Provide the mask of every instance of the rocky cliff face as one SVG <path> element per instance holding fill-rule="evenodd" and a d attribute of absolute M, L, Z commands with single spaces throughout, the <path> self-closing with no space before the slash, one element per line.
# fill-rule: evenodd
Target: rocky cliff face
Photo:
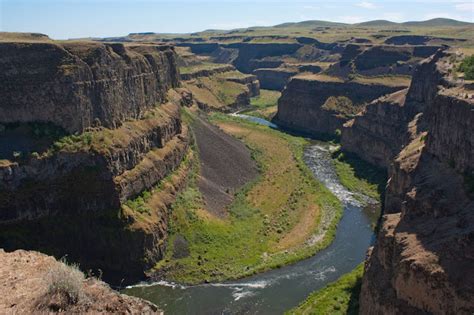
<path fill-rule="evenodd" d="M 261 86 L 264 89 L 282 91 L 285 87 L 290 79 L 292 77 L 298 73 L 298 69 L 284 68 L 260 68 L 253 71 L 253 74 L 257 76 Z"/>
<path fill-rule="evenodd" d="M 287 43 L 261 43 L 263 44 L 255 43 L 237 43 L 225 45 L 225 47 L 234 49 L 238 49 L 239 53 L 237 58 L 233 62 L 234 66 L 240 71 L 244 73 L 251 73 L 252 70 L 255 70 L 250 67 L 251 61 L 261 59 L 265 57 L 273 56 L 277 56 L 290 55 L 296 52 L 296 51 L 303 46 L 299 44 Z"/>
<path fill-rule="evenodd" d="M 140 299 L 120 294 L 114 291 L 104 283 L 94 278 L 86 278 L 74 268 L 56 260 L 52 257 L 36 252 L 31 252 L 20 250 L 10 253 L 0 250 L 0 284 L 3 289 L 0 298 L 0 314 L 51 314 L 55 313 L 122 314 L 164 314 L 155 305 Z"/>
<path fill-rule="evenodd" d="M 474 310 L 474 282 L 470 276 L 474 270 L 474 211 L 473 167 L 474 99 L 469 94 L 468 87 L 451 80 L 447 72 L 451 65 L 447 56 L 440 52 L 419 66 L 408 93 L 404 106 L 407 111 L 413 110 L 417 113 L 404 129 L 410 135 L 389 170 L 389 182 L 386 195 L 386 210 L 376 243 L 367 261 L 360 300 L 362 314 L 471 314 Z"/>
<path fill-rule="evenodd" d="M 383 95 L 388 94 L 403 88 L 403 86 L 396 87 L 379 84 L 368 84 L 357 82 L 345 82 L 338 78 L 326 76 L 312 75 L 301 75 L 293 78 L 288 84 L 283 92 L 278 104 L 278 112 L 275 119 L 280 125 L 286 128 L 317 134 L 333 134 L 336 129 L 340 129 L 345 122 L 352 116 L 364 108 L 365 104 Z"/>
<path fill-rule="evenodd" d="M 52 43 L 1 43 L 0 48 L 0 79 L 3 83 L 0 88 L 0 123 L 41 121 L 54 123 L 70 132 L 83 132 L 87 127 L 100 125 L 110 128 L 118 127 L 124 120 L 141 118 L 146 111 L 158 103 L 163 102 L 167 90 L 178 85 L 179 76 L 176 66 L 176 56 L 171 46 L 110 44 L 90 43 L 68 43 L 60 44 Z"/>
<path fill-rule="evenodd" d="M 186 183 L 187 165 L 180 162 L 189 158 L 188 147 L 190 138 L 180 116 L 180 106 L 186 102 L 185 95 L 169 88 L 179 85 L 174 50 L 167 46 L 131 46 L 83 43 L 65 44 L 0 44 L 1 49 L 9 48 L 2 76 L 10 78 L 9 84 L 2 85 L 1 92 L 5 96 L 0 104 L 3 122 L 10 122 L 20 126 L 26 122 L 45 122 L 53 123 L 75 134 L 62 136 L 43 152 L 22 152 L 22 157 L 0 161 L 0 247 L 10 251 L 18 248 L 39 250 L 60 257 L 66 255 L 86 269 L 100 269 L 104 271 L 104 279 L 111 281 L 136 281 L 144 276 L 144 272 L 162 258 L 167 234 L 168 210 L 179 190 Z M 36 135 L 21 135 L 20 141 Z"/>
<path fill-rule="evenodd" d="M 426 104 L 432 101 L 438 90 L 438 85 L 449 85 L 443 80 L 443 76 L 437 65 L 442 55 L 441 51 L 420 63 L 414 71 L 412 82 L 409 88 L 381 98 L 374 101 L 344 126 L 342 130 L 342 146 L 345 151 L 355 153 L 365 160 L 382 167 L 387 168 L 393 159 L 411 139 L 410 124 L 418 114 L 424 110 Z"/>

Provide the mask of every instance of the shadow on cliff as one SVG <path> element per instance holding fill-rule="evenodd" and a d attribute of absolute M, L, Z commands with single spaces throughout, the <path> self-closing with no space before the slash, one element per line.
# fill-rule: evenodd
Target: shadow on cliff
<path fill-rule="evenodd" d="M 359 298 L 361 290 L 362 280 L 362 278 L 358 278 L 358 279 L 354 287 L 345 290 L 349 291 L 350 297 L 346 314 L 349 315 L 355 315 L 359 314 Z"/>

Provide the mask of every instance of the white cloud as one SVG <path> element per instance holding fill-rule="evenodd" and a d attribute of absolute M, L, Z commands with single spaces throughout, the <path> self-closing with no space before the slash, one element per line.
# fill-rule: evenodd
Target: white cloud
<path fill-rule="evenodd" d="M 361 7 L 365 9 L 376 9 L 377 7 L 376 5 L 371 2 L 365 1 L 361 1 L 363 2 L 357 3 L 357 6 Z"/>

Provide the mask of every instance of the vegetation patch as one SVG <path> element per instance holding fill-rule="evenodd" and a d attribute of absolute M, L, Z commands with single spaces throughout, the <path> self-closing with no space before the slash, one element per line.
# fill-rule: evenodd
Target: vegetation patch
<path fill-rule="evenodd" d="M 248 93 L 248 88 L 243 84 L 231 81 L 228 80 L 225 73 L 221 74 L 218 74 L 207 77 L 201 77 L 185 83 L 184 84 L 193 94 L 197 101 L 215 109 L 220 109 L 234 104 L 241 95 Z"/>
<path fill-rule="evenodd" d="M 324 288 L 311 294 L 302 304 L 286 313 L 288 315 L 292 315 L 303 314 L 307 315 L 312 314 L 319 315 L 354 314 L 358 314 L 359 310 L 359 298 L 363 273 L 363 263 L 349 273 L 342 276 L 336 281 L 330 284 Z"/>
<path fill-rule="evenodd" d="M 349 118 L 354 116 L 360 111 L 360 107 L 354 105 L 351 100 L 347 97 L 343 96 L 330 96 L 325 102 L 322 106 L 323 109 L 336 112 L 345 118 Z"/>
<path fill-rule="evenodd" d="M 356 193 L 354 196 L 364 203 L 363 196 L 367 196 L 377 202 L 376 204 L 370 203 L 365 205 L 364 210 L 370 219 L 372 228 L 376 229 L 378 220 L 380 218 L 383 200 L 387 179 L 385 170 L 378 168 L 354 155 L 346 152 L 337 151 L 333 153 L 333 162 L 335 170 L 342 185 L 343 185 L 349 190 Z"/>
<path fill-rule="evenodd" d="M 333 160 L 336 172 L 342 184 L 351 191 L 359 193 L 370 197 L 378 201 L 381 201 L 381 197 L 385 189 L 387 179 L 385 170 L 380 169 L 350 153 L 339 151 L 333 152 Z"/>
<path fill-rule="evenodd" d="M 66 305 L 77 304 L 85 295 L 83 291 L 83 284 L 85 277 L 83 273 L 79 270 L 79 266 L 76 264 L 69 265 L 63 257 L 60 262 L 53 265 L 46 275 L 46 281 L 48 285 L 48 290 L 46 294 L 51 298 L 57 299 L 66 303 Z"/>
<path fill-rule="evenodd" d="M 204 62 L 196 65 L 193 65 L 180 67 L 180 73 L 183 74 L 189 74 L 204 70 L 212 70 L 221 68 L 224 66 L 221 64 L 217 64 L 208 62 Z"/>
<path fill-rule="evenodd" d="M 245 114 L 265 119 L 270 120 L 274 117 L 277 111 L 278 101 L 282 93 L 278 91 L 267 90 L 261 89 L 260 91 L 260 95 L 256 97 L 251 98 L 250 106 L 251 104 L 252 108 L 245 112 Z"/>
<path fill-rule="evenodd" d="M 463 59 L 461 63 L 458 68 L 458 71 L 464 73 L 464 79 L 469 80 L 474 80 L 474 54 Z"/>
<path fill-rule="evenodd" d="M 172 208 L 171 231 L 165 258 L 156 265 L 154 271 L 168 280 L 184 283 L 199 283 L 209 281 L 221 281 L 245 276 L 287 264 L 307 257 L 330 244 L 335 235 L 336 225 L 342 214 L 341 203 L 322 184 L 316 181 L 302 159 L 304 146 L 307 142 L 303 138 L 293 137 L 269 128 L 217 113 L 211 116 L 213 122 L 226 132 L 242 140 L 250 149 L 260 169 L 260 176 L 254 181 L 249 183 L 236 194 L 233 203 L 229 206 L 227 218 L 215 217 L 206 210 L 196 183 L 199 167 L 198 163 L 191 174 L 188 186 L 178 197 Z M 186 257 L 179 259 L 173 258 L 175 237 L 183 238 L 188 245 L 189 253 Z M 315 235 L 318 241 L 311 241 Z"/>

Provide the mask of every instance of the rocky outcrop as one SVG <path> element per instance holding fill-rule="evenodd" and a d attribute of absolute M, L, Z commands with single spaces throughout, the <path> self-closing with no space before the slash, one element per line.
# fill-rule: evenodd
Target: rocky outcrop
<path fill-rule="evenodd" d="M 188 91 L 169 89 L 179 84 L 174 50 L 168 46 L 83 43 L 60 44 L 54 43 L 0 44 L 6 53 L 3 76 L 13 79 L 1 87 L 3 98 L 0 107 L 4 120 L 20 127 L 27 122 L 35 122 L 35 133 L 19 135 L 18 141 L 33 139 L 43 133 L 50 134 L 50 129 L 37 122 L 49 122 L 75 133 L 71 135 L 63 134 L 42 151 L 27 150 L 18 157 L 0 161 L 0 247 L 10 251 L 20 248 L 39 250 L 57 257 L 66 255 L 86 269 L 103 270 L 104 279 L 118 283 L 142 280 L 146 271 L 163 257 L 167 237 L 168 211 L 175 199 L 177 193 L 186 182 L 187 164 L 181 162 L 189 159 L 189 134 L 180 117 L 180 106 L 189 103 Z"/>
<path fill-rule="evenodd" d="M 264 89 L 282 91 L 285 87 L 290 79 L 292 77 L 298 73 L 298 69 L 284 68 L 271 68 L 269 69 L 257 69 L 253 71 L 253 74 L 256 75 L 260 83 L 260 86 Z"/>
<path fill-rule="evenodd" d="M 465 42 L 467 39 L 453 38 L 437 37 L 421 35 L 401 35 L 397 36 L 393 36 L 385 40 L 385 44 L 402 45 L 426 45 L 433 41 L 438 42 L 446 42 L 450 43 L 454 42 Z"/>
<path fill-rule="evenodd" d="M 406 129 L 410 137 L 396 157 L 389 171 L 389 180 L 386 196 L 386 210 L 375 246 L 367 261 L 360 300 L 361 314 L 471 314 L 474 310 L 474 281 L 468 276 L 474 272 L 474 202 L 473 169 L 474 99 L 466 98 L 463 86 L 449 78 L 447 71 L 452 66 L 447 56 L 440 52 L 419 66 L 407 95 L 404 108 L 418 112 L 408 124 Z"/>
<path fill-rule="evenodd" d="M 226 112 L 234 111 L 238 109 L 246 107 L 250 105 L 250 98 L 260 95 L 260 84 L 256 76 L 244 74 L 238 71 L 232 66 L 226 66 L 231 68 L 227 71 L 219 71 L 208 76 L 204 76 L 184 81 L 183 85 L 193 94 L 193 101 L 200 109 L 207 110 L 216 110 Z"/>
<path fill-rule="evenodd" d="M 238 57 L 234 60 L 233 65 L 240 71 L 244 73 L 251 73 L 253 69 L 250 65 L 251 61 L 268 57 L 273 56 L 277 56 L 290 55 L 296 52 L 296 51 L 303 46 L 299 44 L 287 43 L 235 43 L 225 45 L 226 49 L 227 48 L 239 49 L 239 53 Z"/>
<path fill-rule="evenodd" d="M 355 153 L 365 160 L 377 166 L 387 168 L 390 164 L 393 158 L 400 150 L 404 142 L 406 131 L 406 124 L 400 123 L 406 120 L 405 113 L 403 108 L 405 101 L 407 90 L 405 89 L 377 100 L 368 105 L 362 112 L 356 115 L 357 116 L 343 125 L 342 132 L 341 143 L 344 151 Z"/>
<path fill-rule="evenodd" d="M 221 73 L 232 71 L 236 70 L 235 69 L 232 65 L 223 65 L 220 67 L 215 67 L 208 69 L 201 69 L 187 73 L 185 73 L 181 74 L 181 79 L 184 80 L 190 80 L 201 77 L 206 77 Z"/>
<path fill-rule="evenodd" d="M 84 131 L 88 127 L 100 125 L 109 128 L 115 128 L 121 125 L 125 120 L 141 118 L 147 110 L 164 101 L 167 90 L 178 86 L 179 76 L 176 66 L 176 56 L 171 46 L 110 44 L 90 43 L 12 43 L 0 43 L 0 79 L 3 83 L 0 88 L 0 123 L 41 121 L 53 123 L 72 133 Z"/>
<path fill-rule="evenodd" d="M 72 314 L 76 313 L 99 314 L 163 314 L 154 304 L 137 298 L 120 294 L 114 291 L 106 284 L 94 278 L 87 278 L 72 266 L 67 266 L 62 262 L 57 261 L 52 257 L 36 252 L 19 250 L 11 253 L 7 253 L 0 249 L 0 285 L 3 289 L 0 298 L 0 314 L 40 314 L 67 313 Z"/>
<path fill-rule="evenodd" d="M 376 100 L 370 104 L 343 127 L 341 139 L 343 150 L 357 154 L 365 160 L 381 167 L 388 168 L 392 160 L 411 139 L 411 135 L 409 131 L 409 125 L 418 113 L 422 112 L 426 104 L 432 101 L 438 90 L 438 85 L 444 84 L 442 75 L 437 66 L 439 59 L 443 54 L 440 52 L 420 64 L 415 70 L 410 88 Z"/>
<path fill-rule="evenodd" d="M 325 134 L 332 134 L 344 124 L 351 117 L 364 108 L 365 104 L 383 95 L 388 94 L 403 88 L 403 86 L 397 87 L 389 86 L 381 84 L 368 84 L 356 82 L 345 82 L 342 80 L 334 77 L 314 75 L 300 75 L 293 78 L 288 84 L 283 92 L 278 104 L 278 110 L 275 120 L 282 127 L 294 130 L 318 135 Z"/>
<path fill-rule="evenodd" d="M 331 66 L 328 73 L 339 76 L 347 77 L 351 74 L 361 74 L 367 76 L 390 75 L 411 75 L 416 66 L 421 60 L 434 54 L 441 46 L 401 46 L 379 45 L 362 45 L 348 44 L 342 54 L 339 62 Z"/>

